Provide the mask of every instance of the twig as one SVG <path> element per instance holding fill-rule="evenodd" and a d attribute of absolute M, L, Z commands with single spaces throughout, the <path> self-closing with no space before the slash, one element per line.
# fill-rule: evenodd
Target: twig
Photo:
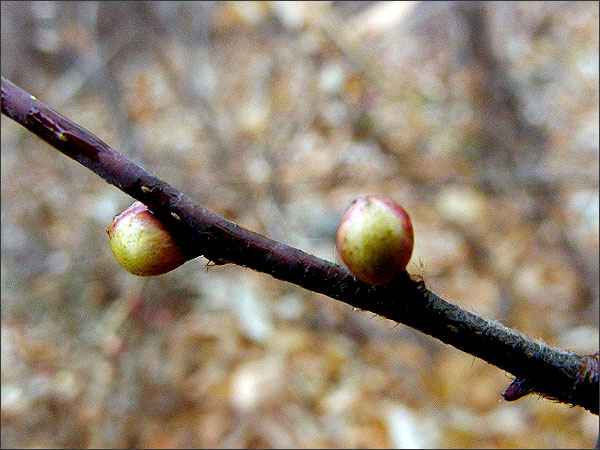
<path fill-rule="evenodd" d="M 232 263 L 270 274 L 274 277 L 342 301 L 356 308 L 367 310 L 412 327 L 513 374 L 516 378 L 503 396 L 508 400 L 515 400 L 531 392 L 536 392 L 548 398 L 582 407 L 598 415 L 599 376 L 598 354 L 582 356 L 535 341 L 494 321 L 489 321 L 445 301 L 425 287 L 422 278 L 404 273 L 387 285 L 375 287 L 356 280 L 345 268 L 243 228 L 210 211 L 124 157 L 92 134 L 56 112 L 2 76 L 1 85 L 2 113 L 21 124 L 66 155 L 74 159 L 126 193 L 147 205 L 171 230 L 192 256 L 203 256 L 217 264 Z"/>

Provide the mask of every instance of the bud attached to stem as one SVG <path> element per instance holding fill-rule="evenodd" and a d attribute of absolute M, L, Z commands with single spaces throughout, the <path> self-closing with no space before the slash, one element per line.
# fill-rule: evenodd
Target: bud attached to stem
<path fill-rule="evenodd" d="M 380 285 L 388 283 L 401 273 L 405 271 L 412 254 L 414 242 L 413 227 L 409 216 L 404 208 L 386 196 L 380 195 L 365 195 L 353 201 L 344 213 L 337 234 L 337 248 L 342 260 L 353 274 L 361 281 L 375 285 Z"/>
<path fill-rule="evenodd" d="M 109 242 L 115 257 L 121 266 L 134 275 L 145 276 L 159 275 L 171 271 L 190 259 L 176 242 L 166 227 L 143 203 L 136 201 L 126 209 L 115 216 L 108 230 Z"/>

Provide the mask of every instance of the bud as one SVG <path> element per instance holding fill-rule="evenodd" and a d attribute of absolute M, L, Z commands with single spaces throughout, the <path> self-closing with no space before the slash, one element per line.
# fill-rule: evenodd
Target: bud
<path fill-rule="evenodd" d="M 134 202 L 131 206 L 115 216 L 112 223 L 107 231 L 111 248 L 116 259 L 127 271 L 135 275 L 144 276 L 160 275 L 174 269 L 190 259 L 175 241 L 163 223 L 141 202 Z"/>
<path fill-rule="evenodd" d="M 408 213 L 398 204 L 386 196 L 380 195 L 365 195 L 353 201 L 344 213 L 337 234 L 337 248 L 342 260 L 353 274 L 361 281 L 375 285 L 380 285 L 388 283 L 401 273 L 405 271 L 412 254 L 414 241 L 413 228 Z"/>

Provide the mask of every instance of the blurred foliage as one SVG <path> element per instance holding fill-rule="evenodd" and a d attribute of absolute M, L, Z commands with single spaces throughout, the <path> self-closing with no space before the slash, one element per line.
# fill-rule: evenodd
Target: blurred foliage
<path fill-rule="evenodd" d="M 351 200 L 365 193 L 385 193 L 403 204 L 414 220 L 416 248 L 409 270 L 423 274 L 430 288 L 449 301 L 555 345 L 587 354 L 598 350 L 598 2 L 488 2 L 480 4 L 445 2 L 173 2 L 2 2 L 2 74 L 212 210 L 241 225 L 328 259 L 335 259 L 334 236 L 340 216 Z M 2 116 L 2 178 L 2 441 L 4 447 L 526 447 L 567 448 L 592 446 L 598 431 L 598 416 L 532 396 L 510 404 L 499 397 L 511 380 L 502 371 L 418 332 L 240 267 L 208 267 L 202 257 L 160 277 L 141 279 L 123 272 L 110 252 L 105 231 L 113 216 L 133 200 Z"/>

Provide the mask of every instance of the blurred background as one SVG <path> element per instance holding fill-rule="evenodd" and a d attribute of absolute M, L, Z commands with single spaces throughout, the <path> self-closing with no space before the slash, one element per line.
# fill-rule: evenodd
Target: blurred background
<path fill-rule="evenodd" d="M 162 2 L 1 2 L 2 74 L 208 208 L 245 227 L 327 259 L 336 260 L 334 238 L 341 213 L 354 198 L 367 193 L 384 193 L 406 206 L 415 226 L 416 248 L 408 271 L 422 274 L 430 288 L 446 300 L 555 346 L 583 353 L 598 351 L 598 2 L 590 2 Z M 508 404 L 500 396 L 512 379 L 504 371 L 409 328 L 262 274 L 234 266 L 209 267 L 201 257 L 157 278 L 131 276 L 114 261 L 105 234 L 113 216 L 133 200 L 2 115 L 1 189 L 2 295 L 1 348 L 1 433 L 3 447 L 318 447 L 329 448 L 514 447 L 573 448 L 593 446 L 598 432 L 598 416 L 532 395 Z"/>

